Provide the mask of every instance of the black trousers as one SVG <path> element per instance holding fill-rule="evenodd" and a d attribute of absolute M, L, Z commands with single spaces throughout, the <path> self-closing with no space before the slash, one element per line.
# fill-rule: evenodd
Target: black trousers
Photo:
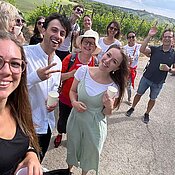
<path fill-rule="evenodd" d="M 51 130 L 49 126 L 48 125 L 48 129 L 46 134 L 37 134 L 39 143 L 41 149 L 40 154 L 40 161 L 41 163 L 48 149 L 51 137 Z"/>
<path fill-rule="evenodd" d="M 57 129 L 60 134 L 62 133 L 66 133 L 66 127 L 68 118 L 72 108 L 69 106 L 65 104 L 60 101 L 59 102 L 59 118 L 57 124 Z"/>

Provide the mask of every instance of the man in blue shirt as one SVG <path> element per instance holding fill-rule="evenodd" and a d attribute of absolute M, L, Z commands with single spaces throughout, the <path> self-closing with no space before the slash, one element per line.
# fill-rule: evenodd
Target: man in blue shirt
<path fill-rule="evenodd" d="M 154 107 L 156 99 L 160 92 L 162 88 L 168 73 L 168 72 L 173 73 L 175 73 L 175 68 L 171 68 L 173 64 L 174 66 L 175 64 L 175 53 L 173 48 L 172 47 L 174 35 L 174 33 L 171 29 L 167 29 L 163 32 L 162 37 L 162 45 L 160 46 L 155 46 L 147 47 L 148 44 L 151 38 L 156 35 L 157 31 L 157 29 L 155 26 L 150 29 L 148 35 L 143 42 L 141 47 L 140 50 L 145 55 L 150 57 L 150 60 L 140 81 L 138 89 L 133 101 L 132 107 L 126 112 L 126 116 L 130 117 L 133 112 L 135 107 L 140 100 L 141 97 L 149 87 L 150 89 L 150 96 L 149 94 L 150 99 L 148 103 L 146 113 L 145 111 L 143 122 L 147 124 L 149 121 L 149 114 L 153 107 Z"/>

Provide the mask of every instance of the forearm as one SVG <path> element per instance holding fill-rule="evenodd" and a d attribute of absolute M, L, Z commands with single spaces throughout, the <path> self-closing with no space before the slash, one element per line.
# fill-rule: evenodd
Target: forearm
<path fill-rule="evenodd" d="M 152 37 L 148 35 L 144 40 L 141 46 L 140 51 L 141 52 L 144 54 L 145 54 L 146 49 L 151 38 Z"/>
<path fill-rule="evenodd" d="M 111 115 L 113 110 L 108 108 L 104 107 L 102 112 L 103 112 L 104 115 Z"/>
<path fill-rule="evenodd" d="M 62 73 L 61 76 L 61 80 L 63 81 L 68 79 L 74 76 L 72 74 L 71 72 L 66 72 L 68 73 Z"/>

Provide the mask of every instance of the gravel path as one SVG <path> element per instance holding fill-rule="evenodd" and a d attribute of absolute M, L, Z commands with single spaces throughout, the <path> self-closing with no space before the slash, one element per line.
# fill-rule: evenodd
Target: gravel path
<path fill-rule="evenodd" d="M 133 117 L 126 117 L 125 113 L 129 107 L 125 102 L 126 98 L 118 111 L 114 111 L 113 115 L 108 118 L 108 134 L 101 157 L 99 175 L 174 175 L 175 173 L 175 129 L 175 108 L 173 107 L 175 103 L 175 76 L 168 75 L 166 83 L 163 88 L 161 93 L 157 100 L 156 104 L 150 114 L 150 121 L 148 125 L 146 125 L 141 121 L 144 113 L 146 109 L 146 105 L 148 100 L 148 92 L 143 96 L 140 102 L 137 106 L 132 116 Z M 55 137 L 56 131 L 53 135 L 49 150 L 43 162 L 43 166 L 50 170 L 60 168 L 67 168 L 66 159 L 66 136 L 64 136 L 62 144 L 57 148 L 53 148 L 53 141 Z M 138 83 L 148 59 L 146 58 L 141 58 L 139 64 L 138 68 L 138 72 L 136 82 L 136 88 Z M 75 175 L 80 175 L 80 169 L 75 168 Z M 93 171 L 88 174 L 95 175 Z"/>

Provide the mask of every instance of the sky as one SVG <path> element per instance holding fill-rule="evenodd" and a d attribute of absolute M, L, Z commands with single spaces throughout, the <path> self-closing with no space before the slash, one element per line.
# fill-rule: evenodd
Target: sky
<path fill-rule="evenodd" d="M 104 3 L 116 6 L 118 6 L 132 9 L 139 10 L 145 10 L 152 13 L 168 17 L 173 18 L 175 19 L 175 0 L 95 0 L 95 1 Z"/>

